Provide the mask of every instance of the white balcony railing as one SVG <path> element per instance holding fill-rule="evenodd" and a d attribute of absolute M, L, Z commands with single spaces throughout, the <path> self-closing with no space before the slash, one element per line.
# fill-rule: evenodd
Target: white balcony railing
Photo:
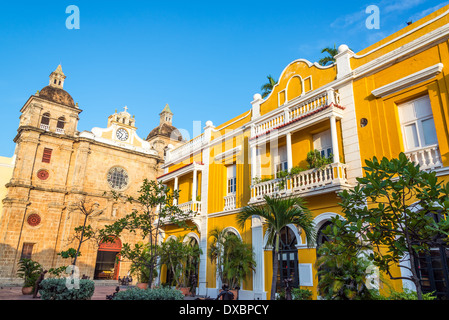
<path fill-rule="evenodd" d="M 320 91 L 309 97 L 305 97 L 292 104 L 284 109 L 281 109 L 277 112 L 267 119 L 264 119 L 256 123 L 252 132 L 251 133 L 251 138 L 261 135 L 279 127 L 315 114 L 327 108 L 332 108 L 334 107 L 342 109 L 339 105 L 339 93 L 332 89 L 328 89 L 324 91 Z"/>
<path fill-rule="evenodd" d="M 442 163 L 439 150 L 438 145 L 428 146 L 417 150 L 409 151 L 405 152 L 406 156 L 408 157 L 410 161 L 414 162 L 417 164 L 419 164 L 421 169 L 426 170 L 436 169 L 437 168 L 442 167 Z"/>
<path fill-rule="evenodd" d="M 66 131 L 62 128 L 56 128 L 55 132 L 58 134 L 64 134 L 65 132 Z"/>
<path fill-rule="evenodd" d="M 172 159 L 177 159 L 181 158 L 181 157 L 192 153 L 196 150 L 200 148 L 203 144 L 205 140 L 204 134 L 202 134 L 197 137 L 182 145 L 168 152 L 165 160 L 168 162 Z"/>
<path fill-rule="evenodd" d="M 199 201 L 189 201 L 189 202 L 178 204 L 178 208 L 182 210 L 185 215 L 191 211 L 199 214 L 201 213 L 201 202 Z"/>
<path fill-rule="evenodd" d="M 297 194 L 306 195 L 311 192 L 323 190 L 327 188 L 334 188 L 338 189 L 339 187 L 348 186 L 346 168 L 346 164 L 338 163 L 334 163 L 319 169 L 313 169 L 301 172 L 295 175 L 284 178 L 275 179 L 259 183 L 251 186 L 251 202 L 261 201 L 266 194 L 271 196 L 275 194 L 284 195 Z"/>
<path fill-rule="evenodd" d="M 46 131 L 49 131 L 50 130 L 50 126 L 45 124 L 40 124 L 40 129 L 42 129 Z"/>
<path fill-rule="evenodd" d="M 224 198 L 225 203 L 224 207 L 224 211 L 228 211 L 233 210 L 236 208 L 236 194 L 231 194 L 225 197 Z"/>

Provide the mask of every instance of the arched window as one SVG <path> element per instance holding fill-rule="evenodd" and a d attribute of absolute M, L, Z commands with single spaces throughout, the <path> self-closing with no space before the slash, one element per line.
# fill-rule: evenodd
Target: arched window
<path fill-rule="evenodd" d="M 65 119 L 64 117 L 60 117 L 57 122 L 56 133 L 64 133 Z"/>
<path fill-rule="evenodd" d="M 318 250 L 321 245 L 329 241 L 329 237 L 323 232 L 328 226 L 332 224 L 330 221 L 326 221 L 319 229 L 317 233 L 317 241 L 316 239 L 317 247 L 317 256 L 318 254 Z"/>
<path fill-rule="evenodd" d="M 57 128 L 64 129 L 65 122 L 65 118 L 64 117 L 60 117 L 59 119 L 58 117 Z"/>
<path fill-rule="evenodd" d="M 42 115 L 40 126 L 40 129 L 42 129 L 46 131 L 49 131 L 50 125 L 49 127 L 50 119 L 50 113 L 47 112 Z"/>

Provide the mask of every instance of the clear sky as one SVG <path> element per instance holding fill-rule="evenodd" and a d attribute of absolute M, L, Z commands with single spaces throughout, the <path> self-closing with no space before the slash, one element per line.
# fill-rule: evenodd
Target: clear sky
<path fill-rule="evenodd" d="M 30 96 L 48 84 L 50 74 L 60 63 L 67 77 L 64 86 L 83 110 L 78 125 L 78 131 L 90 130 L 94 127 L 106 127 L 108 116 L 127 105 L 131 114 L 135 115 L 138 135 L 144 139 L 159 122 L 159 113 L 168 102 L 174 114 L 174 126 L 192 132 L 193 121 L 201 121 L 202 127 L 208 119 L 218 125 L 250 109 L 252 97 L 266 81 L 266 76 L 270 74 L 277 79 L 288 63 L 300 58 L 314 62 L 322 58 L 321 49 L 330 46 L 345 44 L 357 52 L 406 26 L 407 21 L 415 21 L 449 3 L 449 1 L 417 0 L 345 1 L 245 1 L 194 1 L 96 1 L 58 0 L 54 1 L 3 1 L 0 8 L 0 105 L 2 117 L 0 128 L 0 156 L 12 156 L 21 108 Z M 377 5 L 380 10 L 380 29 L 367 29 L 365 23 L 369 15 L 364 12 L 369 5 Z M 66 19 L 71 15 L 65 12 L 68 5 L 77 5 L 80 11 L 80 29 L 66 29 Z"/>

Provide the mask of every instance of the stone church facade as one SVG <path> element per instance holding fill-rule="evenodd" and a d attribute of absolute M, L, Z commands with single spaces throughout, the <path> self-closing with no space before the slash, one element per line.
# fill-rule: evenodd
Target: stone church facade
<path fill-rule="evenodd" d="M 50 84 L 30 97 L 22 108 L 18 132 L 14 140 L 16 144 L 15 161 L 11 179 L 6 185 L 6 193 L 0 218 L 0 283 L 16 278 L 17 264 L 21 258 L 30 258 L 40 263 L 46 269 L 67 265 L 71 263 L 61 258 L 58 253 L 71 247 L 77 247 L 77 242 L 70 242 L 74 234 L 74 228 L 83 224 L 84 217 L 77 206 L 83 201 L 88 209 L 96 210 L 87 223 L 98 229 L 130 213 L 134 208 L 133 204 L 116 201 L 108 194 L 113 190 L 136 197 L 144 179 L 154 180 L 162 172 L 160 166 L 164 160 L 164 151 L 168 145 L 176 145 L 182 142 L 182 136 L 172 124 L 173 114 L 167 104 L 160 116 L 160 125 L 152 131 L 145 141 L 136 134 L 136 119 L 125 110 L 109 116 L 107 128 L 94 128 L 90 131 L 77 132 L 77 125 L 82 111 L 63 87 L 66 78 L 60 65 L 50 76 Z M 133 243 L 143 240 L 131 232 L 122 236 L 112 244 L 101 244 L 91 241 L 83 243 L 77 264 L 81 273 L 93 279 L 115 279 L 128 273 L 130 265 L 125 261 L 117 262 L 116 257 L 123 243 Z"/>

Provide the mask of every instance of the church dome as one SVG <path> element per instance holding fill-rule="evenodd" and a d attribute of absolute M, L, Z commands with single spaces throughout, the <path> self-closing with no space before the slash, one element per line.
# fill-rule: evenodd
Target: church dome
<path fill-rule="evenodd" d="M 75 104 L 73 99 L 69 93 L 68 93 L 64 90 L 60 88 L 52 86 L 45 86 L 39 93 L 39 97 L 50 101 L 65 105 L 71 107 L 75 107 Z"/>
<path fill-rule="evenodd" d="M 182 135 L 177 128 L 167 123 L 161 123 L 161 124 L 152 130 L 149 134 L 146 140 L 150 140 L 151 138 L 156 136 L 159 135 L 165 136 L 171 138 L 172 140 L 183 141 Z"/>

